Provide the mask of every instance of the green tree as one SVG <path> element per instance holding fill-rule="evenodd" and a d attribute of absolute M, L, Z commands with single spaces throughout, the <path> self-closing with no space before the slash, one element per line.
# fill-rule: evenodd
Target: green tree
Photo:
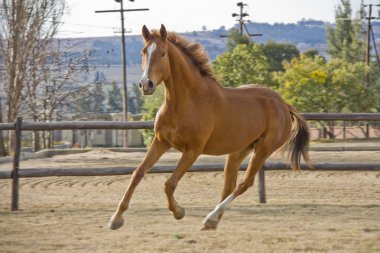
<path fill-rule="evenodd" d="M 303 56 L 304 55 L 307 57 L 314 58 L 314 57 L 319 55 L 319 53 L 317 49 L 311 48 L 313 49 L 305 50 L 307 51 L 303 52 Z"/>
<path fill-rule="evenodd" d="M 103 104 L 106 97 L 104 93 L 103 86 L 103 84 L 101 83 L 96 83 L 94 88 L 91 90 L 92 102 L 92 108 L 91 108 L 93 113 L 97 113 L 104 112 L 104 106 Z"/>
<path fill-rule="evenodd" d="M 379 97 L 379 101 L 380 99 L 380 70 L 379 72 L 380 67 L 378 64 L 374 63 L 370 65 L 370 79 L 371 81 L 370 86 L 373 86 L 375 90 Z M 380 101 L 377 106 L 377 112 L 380 112 Z"/>
<path fill-rule="evenodd" d="M 325 62 L 320 57 L 310 58 L 301 55 L 300 58 L 293 58 L 291 61 L 284 64 L 285 73 L 276 73 L 275 78 L 279 85 L 278 90 L 285 100 L 301 111 L 312 112 L 326 112 L 331 111 L 332 102 L 328 101 L 331 97 L 326 93 L 330 90 L 326 87 L 328 84 L 328 73 L 326 69 Z"/>
<path fill-rule="evenodd" d="M 242 36 L 240 33 L 240 31 L 236 28 L 232 28 L 229 33 L 228 37 L 227 38 L 227 47 L 228 51 L 232 51 L 237 45 L 241 45 L 242 44 L 247 45 L 251 44 L 250 38 L 243 34 Z"/>
<path fill-rule="evenodd" d="M 375 92 L 375 88 L 365 83 L 365 77 L 369 69 L 363 62 L 354 63 L 350 63 L 341 59 L 334 59 L 327 63 L 322 57 L 317 56 L 312 58 L 301 55 L 300 58 L 295 58 L 284 65 L 285 73 L 278 72 L 275 77 L 280 85 L 278 90 L 285 100 L 300 110 L 310 112 L 370 112 L 375 111 L 379 101 L 378 93 Z"/>
<path fill-rule="evenodd" d="M 75 99 L 71 105 L 69 105 L 73 107 L 73 111 L 79 115 L 81 115 L 90 112 L 92 107 L 93 100 L 92 100 L 90 91 L 86 91 L 88 92 L 83 93 Z"/>
<path fill-rule="evenodd" d="M 144 96 L 143 103 L 143 110 L 144 114 L 142 118 L 143 120 L 147 121 L 154 120 L 156 116 L 157 112 L 162 104 L 164 99 L 164 87 L 163 85 L 159 85 L 156 90 L 153 96 Z M 144 139 L 144 143 L 147 147 L 148 146 L 150 145 L 153 139 L 154 135 L 154 131 L 150 129 L 145 129 L 143 130 L 139 130 L 142 132 Z"/>
<path fill-rule="evenodd" d="M 361 28 L 361 20 L 366 16 L 363 4 L 361 5 L 361 9 L 358 11 L 356 19 L 353 19 L 352 14 L 352 10 L 350 0 L 341 0 L 341 5 L 338 6 L 335 11 L 335 26 L 334 28 L 327 26 L 327 34 L 328 48 L 327 52 L 334 58 L 339 58 L 351 62 L 364 61 L 365 53 L 365 36 Z"/>
<path fill-rule="evenodd" d="M 143 100 L 142 99 L 141 92 L 137 84 L 133 82 L 132 88 L 128 93 L 128 111 L 133 114 L 140 113 L 142 109 Z M 122 110 L 122 102 L 123 104 L 121 90 L 116 83 L 117 82 L 113 82 L 112 85 L 111 89 L 108 93 L 108 110 L 114 112 L 121 112 Z"/>
<path fill-rule="evenodd" d="M 129 92 L 130 96 L 128 98 L 128 111 L 132 113 L 132 114 L 136 114 L 141 112 L 143 103 L 142 94 L 140 90 L 138 85 L 135 83 L 133 83 L 132 90 L 132 92 Z"/>
<path fill-rule="evenodd" d="M 122 107 L 123 103 L 121 91 L 116 82 L 112 82 L 112 86 L 110 91 L 108 93 L 108 103 L 109 111 L 116 112 L 121 112 L 123 108 Z"/>
<path fill-rule="evenodd" d="M 245 45 L 247 44 L 239 44 L 232 50 L 219 55 L 213 63 L 214 69 L 222 84 L 229 87 L 236 87 L 241 85 L 250 83 L 267 84 L 271 83 L 271 75 L 269 71 L 269 64 L 259 45 L 253 44 Z"/>
<path fill-rule="evenodd" d="M 372 70 L 363 62 L 350 63 L 341 59 L 334 59 L 327 63 L 327 67 L 330 71 L 332 81 L 332 85 L 337 87 L 336 92 L 340 94 L 338 97 L 337 104 L 341 106 L 343 112 L 375 112 L 378 105 L 379 99 L 378 93 L 376 93 L 374 86 L 368 86 L 365 80 L 366 74 Z"/>
<path fill-rule="evenodd" d="M 92 87 L 87 89 L 85 93 L 84 91 L 74 100 L 72 105 L 74 109 L 79 115 L 87 113 L 100 113 L 105 111 L 104 104 L 103 104 L 106 98 L 104 92 L 102 83 L 95 83 Z"/>
<path fill-rule="evenodd" d="M 277 43 L 273 41 L 269 41 L 264 44 L 261 45 L 262 50 L 264 54 L 268 60 L 269 66 L 269 70 L 270 72 L 279 71 L 284 71 L 283 64 L 284 61 L 289 61 L 293 58 L 295 58 L 299 57 L 300 53 L 296 46 L 292 44 L 284 43 Z"/>

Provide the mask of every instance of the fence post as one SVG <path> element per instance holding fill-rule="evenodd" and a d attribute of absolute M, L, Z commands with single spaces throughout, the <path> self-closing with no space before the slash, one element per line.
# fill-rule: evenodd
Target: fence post
<path fill-rule="evenodd" d="M 15 142 L 13 160 L 12 182 L 12 197 L 11 210 L 16 212 L 19 208 L 19 177 L 18 173 L 21 148 L 21 133 L 22 117 L 18 117 L 15 124 Z"/>
<path fill-rule="evenodd" d="M 346 121 L 343 121 L 343 138 L 345 141 L 346 137 Z"/>
<path fill-rule="evenodd" d="M 265 165 L 263 165 L 263 166 L 259 171 L 259 179 L 258 183 L 259 197 L 259 202 L 262 203 L 266 203 L 266 199 L 265 184 Z"/>

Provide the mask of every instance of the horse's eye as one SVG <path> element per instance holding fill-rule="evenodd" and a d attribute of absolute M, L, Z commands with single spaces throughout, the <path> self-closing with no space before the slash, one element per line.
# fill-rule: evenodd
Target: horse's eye
<path fill-rule="evenodd" d="M 162 52 L 161 55 L 161 57 L 164 57 L 165 56 L 165 52 Z"/>

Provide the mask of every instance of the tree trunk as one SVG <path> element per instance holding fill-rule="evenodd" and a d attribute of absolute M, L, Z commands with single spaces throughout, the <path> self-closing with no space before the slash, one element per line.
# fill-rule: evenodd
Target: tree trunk
<path fill-rule="evenodd" d="M 7 154 L 7 150 L 5 148 L 4 141 L 3 132 L 4 131 L 0 130 L 0 157 L 8 155 Z"/>
<path fill-rule="evenodd" d="M 52 148 L 52 132 L 50 131 L 46 131 L 46 137 L 47 147 L 48 149 Z"/>
<path fill-rule="evenodd" d="M 32 142 L 33 142 L 32 144 L 33 152 L 36 152 L 41 150 L 40 139 L 40 132 L 38 131 L 33 131 L 32 136 L 32 140 L 33 138 Z"/>
<path fill-rule="evenodd" d="M 4 141 L 3 131 L 1 129 L 0 131 L 0 157 L 2 156 L 6 156 L 7 154 L 7 152 L 5 148 Z M 0 123 L 3 123 L 3 117 L 2 106 L 1 95 L 0 97 Z"/>
<path fill-rule="evenodd" d="M 8 153 L 9 155 L 13 154 L 14 149 L 15 145 L 15 131 L 13 130 L 9 130 L 8 133 Z"/>

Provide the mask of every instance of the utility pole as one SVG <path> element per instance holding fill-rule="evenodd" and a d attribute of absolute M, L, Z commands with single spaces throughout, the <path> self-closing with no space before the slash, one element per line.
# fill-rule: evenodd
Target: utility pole
<path fill-rule="evenodd" d="M 233 12 L 232 17 L 236 17 L 239 16 L 239 19 L 237 21 L 239 22 L 240 28 L 240 35 L 243 35 L 243 27 L 245 24 L 244 25 L 244 20 L 243 18 L 250 15 L 247 15 L 249 14 L 243 12 L 243 9 L 246 4 L 243 4 L 243 2 L 238 2 L 237 5 L 238 6 L 240 7 L 240 14 L 234 13 Z"/>
<path fill-rule="evenodd" d="M 128 121 L 128 106 L 127 101 L 128 95 L 127 97 L 128 92 L 127 87 L 127 67 L 126 60 L 125 39 L 124 17 L 124 12 L 141 11 L 146 11 L 150 10 L 148 8 L 132 9 L 124 9 L 123 4 L 123 0 L 116 0 L 114 1 L 120 3 L 120 10 L 103 10 L 95 11 L 95 13 L 103 13 L 120 12 L 121 18 L 121 31 L 122 37 L 121 35 L 122 51 L 122 61 L 123 71 L 122 69 L 123 75 L 123 90 L 122 88 L 123 96 L 123 119 L 124 121 Z M 127 130 L 124 131 L 123 146 L 127 148 L 128 139 L 127 134 Z M 129 0 L 130 2 L 134 2 L 134 0 Z"/>
<path fill-rule="evenodd" d="M 368 13 L 368 17 L 366 17 L 367 21 L 367 34 L 366 53 L 366 65 L 368 66 L 370 65 L 371 47 L 371 38 L 372 40 L 376 56 L 377 62 L 380 68 L 380 61 L 378 53 L 375 39 L 372 27 L 371 21 L 375 19 L 379 19 L 380 18 L 372 17 L 372 9 L 374 6 L 379 7 L 380 7 L 380 4 L 377 5 L 371 4 L 368 5 L 364 5 L 364 7 L 368 7 L 369 8 Z M 368 86 L 370 82 L 369 74 L 368 72 L 366 77 L 367 81 Z"/>
<path fill-rule="evenodd" d="M 251 37 L 258 36 L 262 36 L 262 34 L 250 34 L 245 23 L 244 17 L 248 17 L 249 15 L 249 14 L 244 12 L 244 6 L 248 6 L 242 2 L 238 2 L 237 5 L 240 9 L 240 13 L 232 13 L 232 17 L 238 17 L 237 22 L 238 20 L 239 24 L 240 29 L 239 29 L 241 37 L 243 34 L 244 29 L 246 33 L 247 34 L 249 39 L 251 40 Z M 222 35 L 219 37 L 228 37 L 228 35 Z"/>

